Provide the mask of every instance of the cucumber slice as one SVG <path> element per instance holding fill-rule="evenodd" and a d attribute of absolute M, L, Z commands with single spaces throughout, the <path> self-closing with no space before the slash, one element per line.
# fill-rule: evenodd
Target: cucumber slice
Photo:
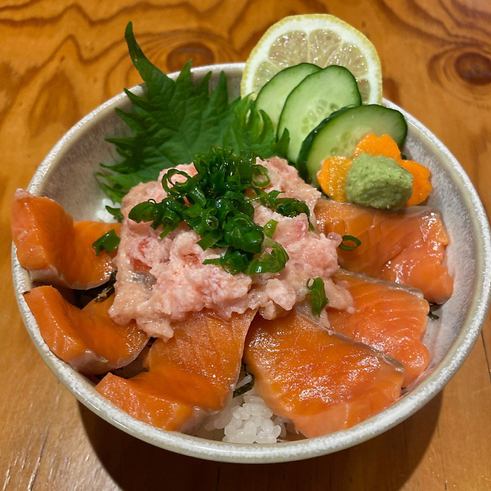
<path fill-rule="evenodd" d="M 294 88 L 287 98 L 280 116 L 277 135 L 281 136 L 286 128 L 289 132 L 290 141 L 287 153 L 288 160 L 293 163 L 297 162 L 302 143 L 307 135 L 325 118 L 342 107 L 350 105 L 357 105 L 361 104 L 361 98 L 355 78 L 348 69 L 336 65 L 332 65 L 308 76 Z"/>
<path fill-rule="evenodd" d="M 377 135 L 388 134 L 395 140 L 401 149 L 407 134 L 407 124 L 403 115 L 398 111 L 378 105 L 362 105 L 362 106 L 343 108 L 321 122 L 307 137 L 303 143 L 299 158 L 299 165 L 300 173 L 309 178 L 311 182 L 316 183 L 316 175 L 323 161 L 327 157 L 336 155 L 343 156 L 350 156 L 361 138 L 370 132 Z"/>
<path fill-rule="evenodd" d="M 272 121 L 273 125 L 276 130 L 282 109 L 287 98 L 291 91 L 306 77 L 311 74 L 322 69 L 312 63 L 300 63 L 300 64 L 289 67 L 282 70 L 278 73 L 262 87 L 256 99 L 256 107 L 266 112 Z"/>

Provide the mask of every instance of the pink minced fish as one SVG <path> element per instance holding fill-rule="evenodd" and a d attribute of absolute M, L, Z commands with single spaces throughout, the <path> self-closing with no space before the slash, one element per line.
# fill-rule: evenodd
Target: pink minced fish
<path fill-rule="evenodd" d="M 243 313 L 250 309 L 259 311 L 262 316 L 269 319 L 291 309 L 308 294 L 307 281 L 314 276 L 323 278 L 331 307 L 343 309 L 351 306 L 351 297 L 347 291 L 333 282 L 330 277 L 338 270 L 337 253 L 340 237 L 336 235 L 327 236 L 311 230 L 307 216 L 302 214 L 292 218 L 283 216 L 259 204 L 255 204 L 255 222 L 262 226 L 274 218 L 278 223 L 273 239 L 285 248 L 289 256 L 286 266 L 280 273 L 249 276 L 245 274 L 231 275 L 219 266 L 203 264 L 204 260 L 223 255 L 224 249 L 202 249 L 198 244 L 199 236 L 183 224 L 163 239 L 148 223 L 136 223 L 128 218 L 129 211 L 137 204 L 150 199 L 160 202 L 166 195 L 159 181 L 136 185 L 124 198 L 122 209 L 124 217 L 121 232 L 121 240 L 116 261 L 117 268 L 116 297 L 110 314 L 117 322 L 126 323 L 133 319 L 151 336 L 172 337 L 171 322 L 181 320 L 191 313 L 208 309 L 227 319 L 234 313 Z M 320 196 L 319 191 L 307 184 L 298 176 L 298 172 L 283 159 L 274 158 L 257 162 L 268 170 L 271 184 L 267 191 L 274 189 L 284 192 L 282 196 L 295 198 L 306 202 L 312 212 Z M 192 175 L 197 171 L 191 163 L 177 168 Z"/>

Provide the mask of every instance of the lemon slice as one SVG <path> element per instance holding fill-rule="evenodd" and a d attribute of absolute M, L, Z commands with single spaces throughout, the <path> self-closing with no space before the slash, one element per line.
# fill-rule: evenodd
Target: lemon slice
<path fill-rule="evenodd" d="M 363 103 L 380 103 L 382 99 L 382 77 L 380 60 L 374 46 L 365 35 L 341 19 L 328 14 L 310 14 L 285 17 L 267 30 L 251 52 L 244 69 L 241 84 L 241 95 L 256 94 L 267 81 L 284 68 L 304 62 L 309 62 L 322 67 L 335 64 L 348 68 L 356 76 Z"/>

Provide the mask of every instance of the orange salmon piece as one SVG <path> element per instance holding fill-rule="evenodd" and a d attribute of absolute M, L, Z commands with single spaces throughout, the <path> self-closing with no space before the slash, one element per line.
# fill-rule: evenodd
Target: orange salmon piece
<path fill-rule="evenodd" d="M 28 270 L 33 280 L 51 283 L 75 289 L 89 289 L 105 283 L 114 269 L 112 262 L 113 255 L 103 251 L 97 256 L 91 244 L 104 234 L 113 229 L 119 234 L 120 224 L 86 221 L 74 222 L 72 218 L 60 205 L 50 198 L 35 196 L 23 190 L 17 190 L 13 200 L 11 225 L 13 240 L 17 249 L 17 256 L 22 267 Z"/>
<path fill-rule="evenodd" d="M 157 339 L 152 346 L 147 359 L 150 372 L 159 372 L 162 384 L 169 395 L 188 404 L 210 410 L 218 410 L 223 408 L 237 381 L 240 372 L 245 340 L 249 327 L 255 315 L 255 311 L 250 310 L 241 315 L 235 314 L 228 321 L 205 311 L 193 313 L 184 321 L 173 323 L 174 335 L 170 340 Z"/>
<path fill-rule="evenodd" d="M 108 315 L 108 311 L 113 301 L 113 296 L 99 302 L 93 300 L 82 309 L 76 307 L 67 302 L 53 286 L 39 286 L 23 295 L 37 322 L 42 336 L 52 352 L 79 372 L 89 375 L 102 373 L 125 366 L 134 360 L 142 350 L 148 341 L 148 336 L 136 326 L 133 322 L 126 326 L 117 325 Z"/>
<path fill-rule="evenodd" d="M 422 338 L 425 332 L 428 320 L 429 303 L 414 292 L 380 281 L 340 271 L 334 277 L 336 283 L 347 288 L 353 298 L 355 311 L 352 313 L 328 308 L 328 316 L 332 330 L 354 340 L 368 345 L 390 356 L 400 362 L 404 367 L 404 379 L 403 386 L 407 386 L 412 382 L 425 370 L 429 363 L 430 357 L 428 350 L 422 342 Z"/>
<path fill-rule="evenodd" d="M 109 373 L 96 385 L 96 390 L 116 406 L 135 418 L 156 427 L 171 431 L 179 431 L 193 417 L 193 408 L 186 404 L 172 399 L 166 396 L 162 386 L 160 378 L 157 373 L 143 372 L 130 379 L 125 379 Z"/>
<path fill-rule="evenodd" d="M 427 207 L 410 207 L 401 212 L 388 212 L 369 209 L 346 203 L 341 203 L 330 200 L 319 200 L 315 210 L 317 218 L 319 230 L 327 234 L 332 232 L 342 235 L 352 235 L 360 239 L 362 243 L 359 247 L 351 251 L 338 250 L 340 264 L 345 269 L 419 289 L 430 302 L 443 303 L 451 296 L 453 289 L 453 280 L 448 271 L 446 264 L 446 248 L 449 242 L 446 230 L 439 213 Z"/>
<path fill-rule="evenodd" d="M 248 369 L 255 377 L 255 388 L 275 414 L 292 420 L 297 430 L 307 437 L 319 436 L 353 426 L 387 407 L 399 398 L 403 377 L 402 369 L 391 364 L 379 353 L 360 343 L 355 343 L 335 334 L 331 334 L 310 318 L 295 310 L 285 317 L 269 321 L 257 317 L 252 325 L 246 342 L 245 359 Z"/>
<path fill-rule="evenodd" d="M 236 382 L 239 375 L 246 334 L 256 311 L 249 311 L 241 315 L 234 314 L 230 320 L 225 320 L 205 311 L 193 314 L 184 321 L 173 323 L 174 335 L 170 340 L 157 339 L 150 349 L 147 359 L 148 372 L 143 372 L 130 379 L 124 379 L 108 373 L 95 389 L 133 417 L 167 430 L 180 430 L 192 419 L 195 409 L 218 410 L 224 407 L 228 397 Z"/>

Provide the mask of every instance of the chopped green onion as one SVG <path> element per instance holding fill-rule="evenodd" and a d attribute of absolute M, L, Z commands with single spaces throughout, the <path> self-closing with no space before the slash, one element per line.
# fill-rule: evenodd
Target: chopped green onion
<path fill-rule="evenodd" d="M 249 264 L 250 260 L 250 255 L 241 251 L 235 250 L 228 248 L 224 255 L 220 257 L 212 259 L 206 259 L 202 264 L 212 264 L 220 266 L 224 269 L 229 273 L 233 275 L 240 273 L 245 272 Z"/>
<path fill-rule="evenodd" d="M 270 219 L 263 227 L 263 231 L 265 236 L 269 238 L 272 238 L 276 230 L 278 223 L 275 219 Z"/>
<path fill-rule="evenodd" d="M 359 247 L 362 243 L 362 241 L 358 238 L 354 236 L 350 235 L 343 235 L 342 238 L 342 242 L 339 246 L 340 249 L 346 251 L 350 251 L 354 250 Z"/>
<path fill-rule="evenodd" d="M 112 229 L 93 242 L 92 247 L 94 248 L 96 255 L 99 255 L 101 251 L 112 252 L 116 250 L 120 243 L 120 239 L 114 230 Z"/>
<path fill-rule="evenodd" d="M 258 165 L 253 165 L 253 176 L 252 183 L 254 187 L 262 188 L 267 187 L 271 182 L 267 170 L 264 166 Z"/>
<path fill-rule="evenodd" d="M 193 183 L 192 178 L 185 172 L 174 168 L 169 170 L 162 178 L 162 185 L 165 191 L 170 195 L 182 196 L 186 191 L 190 190 Z M 184 182 L 178 182 L 180 181 L 172 182 L 171 180 L 175 175 L 179 175 L 186 178 Z"/>
<path fill-rule="evenodd" d="M 121 222 L 123 219 L 123 215 L 120 208 L 107 206 L 105 208 L 109 214 L 110 213 L 118 222 Z"/>
<path fill-rule="evenodd" d="M 162 177 L 162 185 L 168 196 L 159 203 L 152 200 L 137 204 L 130 210 L 129 218 L 137 222 L 150 222 L 153 228 L 163 227 L 160 236 L 164 237 L 182 223 L 186 224 L 200 236 L 199 245 L 204 250 L 211 248 L 226 248 L 225 253 L 221 257 L 205 260 L 204 264 L 218 264 L 231 274 L 242 272 L 247 274 L 276 273 L 282 270 L 288 260 L 288 254 L 282 246 L 271 239 L 278 223 L 272 219 L 262 228 L 254 222 L 254 208 L 253 204 L 255 200 L 284 216 L 293 217 L 303 213 L 309 216 L 309 208 L 304 202 L 291 198 L 279 198 L 280 191 L 274 190 L 267 193 L 261 189 L 271 184 L 267 168 L 257 164 L 250 157 L 238 156 L 227 150 L 214 147 L 208 155 L 195 157 L 194 162 L 197 173 L 192 176 L 178 169 L 171 169 Z M 186 178 L 183 182 L 172 180 L 176 175 Z"/>
<path fill-rule="evenodd" d="M 280 244 L 269 239 L 269 241 L 264 245 L 271 248 L 271 252 L 263 252 L 260 256 L 253 259 L 250 263 L 247 269 L 247 274 L 277 273 L 284 269 L 289 257 L 285 249 Z"/>
<path fill-rule="evenodd" d="M 259 200 L 263 205 L 284 216 L 290 217 L 294 217 L 302 213 L 306 214 L 309 219 L 310 215 L 310 210 L 305 202 L 292 198 L 281 198 L 277 197 L 282 193 L 280 191 L 275 190 L 268 192 L 260 191 L 257 192 Z"/>
<path fill-rule="evenodd" d="M 130 219 L 136 222 L 149 221 L 154 221 L 155 212 L 157 204 L 154 200 L 149 200 L 138 204 L 131 209 L 128 216 Z"/>
<path fill-rule="evenodd" d="M 234 217 L 227 220 L 223 226 L 223 237 L 227 245 L 237 249 L 241 249 L 246 252 L 255 253 L 260 253 L 264 237 L 264 235 L 261 227 L 254 223 L 253 219 L 242 213 L 237 213 Z"/>
<path fill-rule="evenodd" d="M 310 293 L 309 292 L 312 313 L 316 316 L 319 317 L 322 311 L 328 303 L 328 299 L 326 296 L 324 282 L 319 276 L 315 278 L 311 278 L 307 283 L 307 288 L 309 289 Z"/>
<path fill-rule="evenodd" d="M 293 198 L 278 198 L 275 203 L 275 211 L 280 214 L 284 216 L 290 217 L 294 217 L 302 213 L 306 214 L 309 218 L 310 211 L 306 203 Z"/>

